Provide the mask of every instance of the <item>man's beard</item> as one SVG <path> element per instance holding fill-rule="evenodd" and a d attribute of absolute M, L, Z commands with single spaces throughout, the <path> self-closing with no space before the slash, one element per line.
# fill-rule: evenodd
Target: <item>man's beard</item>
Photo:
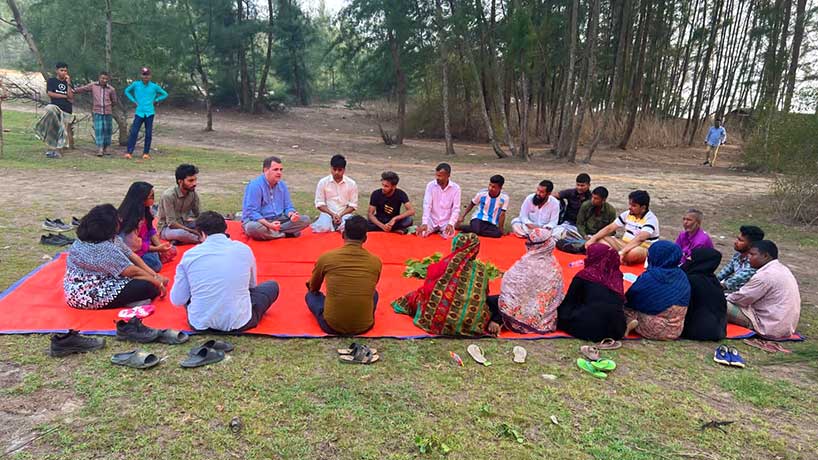
<path fill-rule="evenodd" d="M 546 202 L 547 197 L 541 197 L 535 194 L 532 200 L 533 204 L 539 207 L 540 206 Z"/>

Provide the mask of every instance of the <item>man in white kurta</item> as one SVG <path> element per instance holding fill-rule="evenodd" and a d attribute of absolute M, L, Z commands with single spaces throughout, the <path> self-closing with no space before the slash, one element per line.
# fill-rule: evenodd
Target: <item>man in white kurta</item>
<path fill-rule="evenodd" d="M 436 179 L 428 183 L 424 194 L 422 224 L 417 231 L 418 236 L 425 237 L 437 233 L 447 239 L 454 235 L 455 225 L 460 216 L 461 196 L 461 190 L 459 185 L 450 180 L 451 168 L 447 163 L 441 163 L 436 168 Z"/>
<path fill-rule="evenodd" d="M 530 232 L 536 228 L 541 228 L 551 230 L 558 225 L 560 210 L 559 200 L 550 195 L 554 187 L 552 182 L 544 179 L 538 186 L 536 192 L 528 195 L 521 205 L 520 215 L 516 218 L 512 220 L 512 229 L 515 235 L 523 238 L 527 238 Z"/>
<path fill-rule="evenodd" d="M 330 160 L 331 174 L 321 179 L 317 184 L 314 204 L 321 214 L 311 226 L 313 233 L 343 231 L 345 220 L 352 216 L 357 208 L 358 198 L 358 190 L 356 182 L 345 175 L 346 161 L 344 157 L 336 154 Z"/>

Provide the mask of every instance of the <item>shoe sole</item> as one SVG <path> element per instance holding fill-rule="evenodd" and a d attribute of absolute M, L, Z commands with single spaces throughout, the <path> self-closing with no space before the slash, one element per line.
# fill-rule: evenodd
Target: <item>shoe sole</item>
<path fill-rule="evenodd" d="M 714 362 L 724 365 L 734 365 L 729 361 L 720 359 L 713 357 Z"/>
<path fill-rule="evenodd" d="M 98 350 L 104 347 L 104 343 L 99 345 L 92 348 L 70 348 L 59 350 L 60 351 L 49 350 L 49 355 L 52 357 L 63 357 L 72 354 L 84 353 Z"/>

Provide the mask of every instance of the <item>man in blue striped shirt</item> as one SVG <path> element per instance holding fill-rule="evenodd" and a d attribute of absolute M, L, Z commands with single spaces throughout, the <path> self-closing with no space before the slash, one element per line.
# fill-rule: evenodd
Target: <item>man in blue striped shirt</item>
<path fill-rule="evenodd" d="M 288 188 L 282 179 L 283 173 L 283 167 L 280 158 L 271 155 L 263 161 L 263 173 L 249 183 L 246 187 L 243 201 L 242 212 L 243 228 L 246 235 L 250 238 L 257 240 L 270 240 L 287 236 L 292 237 L 300 236 L 300 232 L 310 224 L 310 217 L 299 215 L 294 206 Z"/>
<path fill-rule="evenodd" d="M 505 218 L 509 203 L 509 195 L 503 192 L 504 178 L 500 175 L 495 175 L 490 178 L 490 183 L 488 189 L 483 189 L 477 193 L 461 216 L 456 225 L 462 232 L 475 233 L 481 236 L 496 238 L 503 236 L 504 232 Z M 476 208 L 469 225 L 461 226 L 464 216 Z"/>
<path fill-rule="evenodd" d="M 706 161 L 702 165 L 707 165 L 714 166 L 720 145 L 726 141 L 726 130 L 721 124 L 721 120 L 716 119 L 714 125 L 710 128 L 706 137 L 705 142 L 708 146 Z"/>

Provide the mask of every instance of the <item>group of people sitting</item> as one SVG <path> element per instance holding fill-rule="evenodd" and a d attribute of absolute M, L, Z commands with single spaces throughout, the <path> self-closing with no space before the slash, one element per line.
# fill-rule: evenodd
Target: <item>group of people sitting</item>
<path fill-rule="evenodd" d="M 691 208 L 682 218 L 683 228 L 675 242 L 660 240 L 658 219 L 650 210 L 650 195 L 641 189 L 629 194 L 628 210 L 618 214 L 606 200 L 609 192 L 603 186 L 591 190 L 588 174 L 578 175 L 575 188 L 554 193 L 554 183 L 543 180 L 521 205 L 520 215 L 511 222 L 512 233 L 525 240 L 527 251 L 503 276 L 499 295 L 489 295 L 489 268 L 477 258 L 481 236 L 502 237 L 509 196 L 502 191 L 503 176 L 491 176 L 489 187 L 478 192 L 461 215 L 460 187 L 450 179 L 452 167 L 442 162 L 424 191 L 422 225 L 413 228 L 414 208 L 405 192 L 397 188 L 399 178 L 395 172 L 382 173 L 381 188 L 371 192 L 367 218 L 357 214 L 358 184 L 346 175 L 346 159 L 336 154 L 330 161 L 330 174 L 318 181 L 314 202 L 319 215 L 314 221 L 296 211 L 284 180 L 282 161 L 275 156 L 264 159 L 262 174 L 246 186 L 241 216 L 244 233 L 251 239 L 264 240 L 298 236 L 310 224 L 314 233 L 340 231 L 345 245 L 319 256 L 306 287 L 305 302 L 321 329 L 330 334 L 347 335 L 364 333 L 373 327 L 382 262 L 363 247 L 369 231 L 406 233 L 414 229 L 420 238 L 436 234 L 452 240 L 451 253 L 429 266 L 423 286 L 390 303 L 395 312 L 410 315 L 417 326 L 432 334 L 455 336 L 497 335 L 503 328 L 521 333 L 547 333 L 559 329 L 585 340 L 618 339 L 634 331 L 646 338 L 661 340 L 679 339 L 716 340 L 724 338 L 727 321 L 749 328 L 768 338 L 786 338 L 795 332 L 800 313 L 800 296 L 794 275 L 777 260 L 778 249 L 757 226 L 742 226 L 735 243 L 736 254 L 716 276 L 721 256 L 701 227 L 702 213 Z M 196 188 L 198 170 L 193 165 L 180 165 L 176 171 L 176 185 L 162 193 L 157 212 L 158 230 L 153 228 L 154 187 L 144 182 L 134 182 L 118 210 L 111 205 L 94 206 L 82 219 L 68 257 L 64 286 L 68 305 L 91 310 L 139 304 L 166 293 L 169 280 L 159 274 L 162 262 L 174 258 L 175 246 L 161 240 L 198 245 L 186 251 L 177 267 L 170 297 L 172 303 L 186 308 L 189 325 L 196 330 L 239 332 L 255 327 L 280 294 L 275 280 L 258 284 L 255 258 L 248 245 L 229 239 L 225 218 L 213 211 L 201 212 Z M 586 255 L 583 269 L 576 274 L 565 292 L 563 271 L 553 252 L 559 241 L 579 246 Z M 646 263 L 647 270 L 625 291 L 621 265 Z M 463 217 L 473 210 L 469 224 L 463 225 Z"/>

